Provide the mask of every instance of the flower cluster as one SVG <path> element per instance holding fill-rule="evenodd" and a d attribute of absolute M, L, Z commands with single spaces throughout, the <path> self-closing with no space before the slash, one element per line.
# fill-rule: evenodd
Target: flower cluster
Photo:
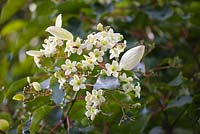
<path fill-rule="evenodd" d="M 86 116 L 92 120 L 94 120 L 94 119 L 97 113 L 98 114 L 100 111 L 100 104 L 104 102 L 105 102 L 105 98 L 103 96 L 103 90 L 100 89 L 98 90 L 93 89 L 92 91 L 92 95 L 91 93 L 87 91 L 86 94 L 87 94 L 85 98 L 86 103 L 86 107 L 87 111 L 85 113 Z"/>
<path fill-rule="evenodd" d="M 60 85 L 60 89 L 64 89 L 70 86 L 73 92 L 77 92 L 82 89 L 86 89 L 86 98 L 85 96 L 86 104 L 86 111 L 85 115 L 92 120 L 94 119 L 96 115 L 100 112 L 100 106 L 105 100 L 102 89 L 91 89 L 95 83 L 91 83 L 90 77 L 96 79 L 99 77 L 115 77 L 120 81 L 120 85 L 119 90 L 120 90 L 126 93 L 133 91 L 136 97 L 140 98 L 140 89 L 141 91 L 140 83 L 134 81 L 135 77 L 127 75 L 126 71 L 131 70 L 139 63 L 143 56 L 144 52 L 144 46 L 142 45 L 133 48 L 129 50 L 122 55 L 121 60 L 120 57 L 121 53 L 123 53 L 126 47 L 126 40 L 123 41 L 123 36 L 119 33 L 115 33 L 113 29 L 108 26 L 104 27 L 101 23 L 97 25 L 97 32 L 89 34 L 85 40 L 81 39 L 80 37 L 74 38 L 72 34 L 68 31 L 62 28 L 62 19 L 60 14 L 56 20 L 55 26 L 50 26 L 45 30 L 51 34 L 49 38 L 44 40 L 43 48 L 38 51 L 32 50 L 26 52 L 28 55 L 33 56 L 36 64 L 39 68 L 43 66 L 41 60 L 48 58 L 59 58 L 60 54 L 65 61 L 61 64 L 57 65 L 53 63 L 54 70 L 54 75 L 57 79 Z M 92 93 L 88 92 L 87 90 L 92 90 Z"/>

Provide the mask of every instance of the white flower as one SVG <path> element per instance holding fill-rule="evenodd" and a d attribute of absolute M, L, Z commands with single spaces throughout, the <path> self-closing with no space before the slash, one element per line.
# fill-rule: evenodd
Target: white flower
<path fill-rule="evenodd" d="M 67 41 L 66 44 L 65 52 L 68 52 L 69 54 L 72 53 L 77 53 L 78 55 L 82 54 L 83 45 L 81 43 L 81 39 L 78 37 L 77 37 L 75 42 L 71 40 Z"/>
<path fill-rule="evenodd" d="M 61 77 L 60 72 L 55 72 L 54 75 L 58 80 L 58 82 L 60 85 L 59 84 L 59 89 L 61 89 L 66 81 L 66 80 L 62 75 Z"/>
<path fill-rule="evenodd" d="M 96 60 L 88 56 L 84 55 L 84 58 L 87 60 L 82 60 L 82 63 L 83 67 L 87 67 L 85 68 L 89 67 L 92 71 L 94 68 L 94 64 L 97 64 L 97 62 L 95 61 Z"/>
<path fill-rule="evenodd" d="M 79 78 L 78 75 L 74 75 L 73 80 L 70 81 L 70 85 L 74 86 L 73 87 L 74 92 L 75 91 L 79 91 L 81 89 L 85 89 L 86 87 L 84 83 L 86 80 L 87 79 L 83 77 Z"/>
<path fill-rule="evenodd" d="M 115 47 L 111 49 L 110 49 L 109 53 L 110 51 L 110 59 L 114 58 L 115 57 L 119 57 L 120 51 L 117 51 L 119 50 Z"/>
<path fill-rule="evenodd" d="M 119 44 L 115 47 L 114 47 L 111 49 L 110 49 L 109 53 L 110 51 L 110 59 L 114 58 L 115 57 L 119 57 L 120 53 L 123 52 L 126 46 L 125 44 Z"/>
<path fill-rule="evenodd" d="M 99 51 L 99 49 L 94 49 L 94 51 L 93 52 L 89 52 L 89 56 L 95 61 L 102 62 L 103 61 L 103 57 L 101 57 L 105 54 L 104 53 L 103 51 Z"/>
<path fill-rule="evenodd" d="M 87 48 L 85 49 L 90 50 L 94 47 L 92 46 L 95 45 L 96 41 L 96 39 L 94 35 L 95 34 L 90 34 L 86 37 L 88 38 L 85 40 L 84 46 L 83 44 L 84 48 Z"/>
<path fill-rule="evenodd" d="M 118 77 L 118 71 L 122 70 L 121 69 L 121 67 L 119 65 L 117 61 L 113 60 L 111 66 L 109 63 L 105 64 L 106 70 L 107 75 L 109 76 L 113 75 L 114 77 Z"/>
<path fill-rule="evenodd" d="M 127 77 L 125 72 L 124 74 L 123 72 L 123 74 L 119 76 L 119 80 L 123 82 L 133 82 L 133 78 L 131 77 Z"/>
<path fill-rule="evenodd" d="M 101 104 L 103 102 L 105 102 L 105 98 L 103 96 L 103 90 L 100 89 L 98 90 L 93 89 L 92 92 L 91 101 L 92 99 L 93 105 L 93 106 L 97 106 Z"/>
<path fill-rule="evenodd" d="M 92 92 L 92 94 L 88 92 L 86 92 L 86 98 L 85 96 L 86 105 L 94 106 L 95 107 L 99 105 L 104 102 L 105 102 L 105 99 L 103 95 L 103 90 L 99 89 L 100 90 L 93 89 Z"/>
<path fill-rule="evenodd" d="M 133 85 L 135 84 L 129 82 L 125 84 L 123 84 L 122 89 L 123 91 L 124 89 L 125 93 L 127 93 L 133 91 L 135 92 L 135 97 L 140 98 L 140 93 L 141 89 L 140 84 L 138 81 L 137 84 Z"/>
<path fill-rule="evenodd" d="M 133 90 L 135 91 L 135 96 L 139 98 L 140 98 L 140 93 L 141 89 L 140 84 L 138 81 L 136 85 L 135 85 Z"/>
<path fill-rule="evenodd" d="M 68 58 L 65 62 L 65 64 L 61 65 L 61 67 L 64 71 L 65 69 L 65 75 L 68 75 L 72 73 L 70 72 L 76 72 L 77 71 L 76 66 L 76 61 L 71 62 Z"/>
<path fill-rule="evenodd" d="M 47 44 L 43 44 L 44 49 L 39 50 L 42 52 L 44 52 L 44 54 L 46 57 L 50 57 L 56 54 L 57 50 L 55 45 Z"/>
<path fill-rule="evenodd" d="M 44 40 L 45 43 L 49 45 L 57 47 L 55 46 L 62 46 L 63 45 L 63 41 L 53 36 L 49 36 L 49 38 Z"/>
<path fill-rule="evenodd" d="M 92 120 L 94 120 L 95 116 L 101 111 L 95 107 L 94 107 L 87 105 L 86 107 L 87 111 L 85 113 L 86 116 Z"/>
<path fill-rule="evenodd" d="M 93 104 L 92 99 L 92 94 L 91 93 L 87 91 L 86 93 L 85 102 L 86 100 L 86 105 L 90 105 L 90 106 Z"/>
<path fill-rule="evenodd" d="M 129 82 L 130 83 L 123 84 L 122 89 L 123 91 L 124 89 L 125 93 L 128 93 L 134 90 L 134 84 L 133 84 Z"/>
<path fill-rule="evenodd" d="M 143 56 L 145 48 L 145 46 L 141 45 L 136 47 L 135 47 L 127 51 L 122 57 L 120 61 L 120 66 L 125 70 L 130 70 L 132 69 L 139 63 Z"/>

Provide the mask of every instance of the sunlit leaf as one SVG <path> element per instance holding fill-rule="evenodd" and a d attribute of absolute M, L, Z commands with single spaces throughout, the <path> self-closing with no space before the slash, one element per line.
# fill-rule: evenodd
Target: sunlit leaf
<path fill-rule="evenodd" d="M 2 23 L 6 21 L 7 20 L 12 16 L 20 9 L 21 9 L 21 7 L 28 1 L 26 0 L 16 0 L 18 1 L 14 0 L 8 0 L 4 7 L 3 8 L 1 12 L 1 16 L 0 23 Z"/>
<path fill-rule="evenodd" d="M 0 119 L 0 125 L 1 123 L 0 127 L 0 130 L 5 131 L 9 128 L 9 124 L 7 120 L 3 119 Z"/>
<path fill-rule="evenodd" d="M 14 21 L 13 21 L 4 26 L 2 30 L 1 29 L 1 34 L 4 36 L 9 34 L 15 31 L 21 30 L 26 24 L 26 21 L 22 20 L 16 20 Z"/>

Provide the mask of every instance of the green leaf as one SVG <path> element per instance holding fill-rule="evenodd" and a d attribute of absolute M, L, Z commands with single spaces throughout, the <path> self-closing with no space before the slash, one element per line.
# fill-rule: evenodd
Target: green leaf
<path fill-rule="evenodd" d="M 56 78 L 54 77 L 52 77 L 50 83 L 50 88 L 52 89 L 52 93 L 51 98 L 55 103 L 56 104 L 60 104 L 62 102 L 65 95 L 65 91 L 64 93 L 63 89 L 59 89 L 59 84 Z"/>
<path fill-rule="evenodd" d="M 3 8 L 1 12 L 0 23 L 2 23 L 9 19 L 10 17 L 14 15 L 17 11 L 21 9 L 21 7 L 28 1 L 26 0 L 8 0 L 4 7 Z"/>
<path fill-rule="evenodd" d="M 114 125 L 111 129 L 112 132 L 116 134 L 120 134 L 124 133 L 129 134 L 142 134 L 144 133 L 144 129 L 145 129 L 150 119 L 151 115 L 152 114 L 147 114 L 149 115 L 141 115 L 138 117 L 133 121 L 128 122 L 125 124 L 126 123 L 119 125 L 121 126 L 117 125 Z"/>
<path fill-rule="evenodd" d="M 0 91 L 0 105 L 3 101 L 4 97 L 4 92 L 2 91 Z"/>
<path fill-rule="evenodd" d="M 188 104 L 192 103 L 192 97 L 190 96 L 182 96 L 177 100 L 176 100 L 171 103 L 167 105 L 167 108 L 180 107 L 186 105 L 184 104 Z"/>
<path fill-rule="evenodd" d="M 39 125 L 41 124 L 39 124 L 42 119 L 49 113 L 52 108 L 51 106 L 45 105 L 35 110 L 32 117 L 32 122 L 31 123 L 30 130 L 31 134 L 35 134 L 39 128 Z"/>
<path fill-rule="evenodd" d="M 51 102 L 50 97 L 42 96 L 40 96 L 38 97 L 32 101 L 27 102 L 26 105 L 27 110 L 32 111 L 38 108 L 38 107 L 42 107 L 41 106 L 49 104 Z"/>
<path fill-rule="evenodd" d="M 9 122 L 13 121 L 12 120 L 11 115 L 9 113 L 5 112 L 0 112 L 0 119 L 4 119 L 8 121 Z"/>
<path fill-rule="evenodd" d="M 4 26 L 1 32 L 2 35 L 4 36 L 9 34 L 15 31 L 17 31 L 23 28 L 26 24 L 27 23 L 23 20 L 15 20 L 11 22 Z"/>
<path fill-rule="evenodd" d="M 138 119 L 136 120 L 138 121 L 134 121 L 132 125 L 133 125 L 131 129 L 132 129 L 132 132 L 133 130 L 135 134 L 140 134 L 144 132 L 144 130 L 146 127 L 151 117 L 151 114 L 147 114 L 149 115 L 140 115 L 142 116 Z"/>
<path fill-rule="evenodd" d="M 172 80 L 169 84 L 171 86 L 179 86 L 180 85 L 186 80 L 183 76 L 181 72 L 180 72 L 176 78 Z"/>
<path fill-rule="evenodd" d="M 168 8 L 165 8 L 159 11 L 160 10 L 147 10 L 145 11 L 147 15 L 153 19 L 160 20 L 165 20 L 169 18 L 173 15 L 173 10 L 172 10 Z"/>
<path fill-rule="evenodd" d="M 10 100 L 17 92 L 21 90 L 22 92 L 24 86 L 25 87 L 28 83 L 26 78 L 22 78 L 24 79 L 21 79 L 12 83 L 8 89 L 5 96 Z"/>

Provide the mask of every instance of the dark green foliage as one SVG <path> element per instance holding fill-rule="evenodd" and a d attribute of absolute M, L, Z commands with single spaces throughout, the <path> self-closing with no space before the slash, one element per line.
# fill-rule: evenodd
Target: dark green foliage
<path fill-rule="evenodd" d="M 12 134 L 24 132 L 39 133 L 48 133 L 53 131 L 56 133 L 65 133 L 70 129 L 70 133 L 113 134 L 173 134 L 200 134 L 200 31 L 200 2 L 196 0 L 111 0 L 113 3 L 103 4 L 95 0 L 4 0 L 0 0 L 1 13 L 0 22 L 0 106 L 0 119 L 4 119 L 8 121 L 10 125 L 10 129 L 6 132 Z M 76 36 L 84 38 L 93 31 L 94 26 L 100 22 L 105 25 L 110 25 L 116 31 L 122 33 L 127 41 L 128 48 L 132 48 L 136 43 L 142 41 L 146 48 L 145 56 L 143 60 L 145 69 L 141 74 L 137 73 L 141 80 L 142 90 L 140 100 L 141 106 L 139 107 L 131 103 L 135 99 L 133 94 L 124 94 L 117 90 L 113 89 L 114 93 L 109 90 L 105 90 L 105 98 L 110 102 L 105 102 L 102 106 L 102 113 L 96 117 L 93 122 L 89 121 L 85 116 L 85 107 L 84 94 L 80 91 L 78 99 L 75 103 L 69 98 L 64 98 L 64 91 L 59 88 L 59 84 L 55 82 L 50 70 L 40 71 L 34 63 L 33 59 L 25 55 L 25 51 L 33 49 L 40 49 L 44 38 L 49 35 L 44 31 L 49 25 L 54 25 L 55 17 L 61 13 L 63 17 L 63 27 L 70 31 Z M 26 103 L 13 101 L 12 98 L 15 94 L 23 92 L 23 87 L 29 85 L 25 77 L 30 76 L 35 80 L 46 80 L 51 76 L 43 90 L 49 86 L 52 90 L 51 96 L 40 96 Z M 73 106 L 68 114 L 70 117 L 63 117 L 65 111 L 58 106 L 65 105 L 70 106 L 73 103 Z M 33 2 L 37 4 L 36 10 L 32 13 L 29 9 L 29 5 Z M 58 66 L 65 60 L 59 59 L 55 62 L 55 66 Z M 54 130 L 53 128 L 62 120 L 60 125 Z M 66 120 L 70 120 L 70 126 L 67 126 Z M 83 57 L 76 57 L 72 55 L 72 58 L 80 59 Z M 62 104 L 63 99 L 66 99 L 66 104 Z M 54 62 L 50 58 L 48 62 Z M 68 92 L 72 90 L 69 86 Z M 49 73 L 47 77 L 45 71 Z M 44 65 L 49 66 L 47 62 Z"/>

